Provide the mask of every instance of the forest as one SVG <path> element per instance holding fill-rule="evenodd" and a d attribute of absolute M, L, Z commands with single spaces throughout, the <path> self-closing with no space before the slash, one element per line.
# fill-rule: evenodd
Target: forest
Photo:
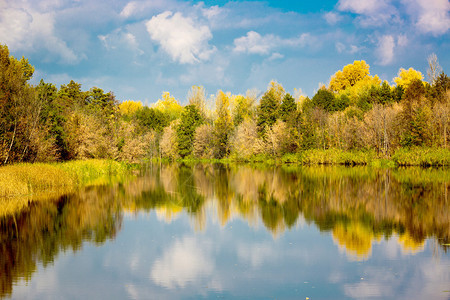
<path fill-rule="evenodd" d="M 429 55 L 428 83 L 422 73 L 413 69 L 400 69 L 393 85 L 370 73 L 370 66 L 362 60 L 345 66 L 330 77 L 329 84 L 321 86 L 312 98 L 287 93 L 281 84 L 275 81 L 270 82 L 266 91 L 262 95 L 251 89 L 244 95 L 235 95 L 219 90 L 214 96 L 208 97 L 203 86 L 193 86 L 187 94 L 187 104 L 183 105 L 166 91 L 153 105 L 147 106 L 138 101 L 118 101 L 112 92 L 106 92 L 96 86 L 83 91 L 80 83 L 72 81 L 59 87 L 41 80 L 38 85 L 29 84 L 35 70 L 26 58 L 17 59 L 11 56 L 6 45 L 0 45 L 0 165 L 22 162 L 48 162 L 95 158 L 105 158 L 133 163 L 157 159 L 227 159 L 235 161 L 261 161 L 274 158 L 282 161 L 325 162 L 313 155 L 320 153 L 325 157 L 337 152 L 351 157 L 343 162 L 366 163 L 353 158 L 360 155 L 386 159 L 410 155 L 413 162 L 425 153 L 437 153 L 437 164 L 448 164 L 450 160 L 448 137 L 450 121 L 450 79 L 440 67 L 436 55 Z"/>

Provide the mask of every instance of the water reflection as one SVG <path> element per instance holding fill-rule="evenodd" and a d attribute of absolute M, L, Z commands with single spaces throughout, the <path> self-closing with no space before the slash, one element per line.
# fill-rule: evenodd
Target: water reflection
<path fill-rule="evenodd" d="M 313 224 L 322 232 L 330 232 L 336 246 L 351 260 L 361 261 L 371 258 L 373 246 L 386 240 L 386 257 L 394 258 L 402 253 L 413 254 L 423 251 L 428 238 L 434 238 L 434 252 L 447 251 L 450 238 L 450 212 L 448 198 L 450 175 L 448 170 L 426 169 L 375 170 L 364 167 L 267 168 L 254 166 L 192 165 L 149 165 L 137 179 L 129 182 L 90 188 L 52 200 L 32 202 L 27 207 L 0 219 L 0 297 L 11 295 L 13 284 L 19 280 L 30 280 L 39 265 L 46 266 L 52 264 L 59 254 L 67 250 L 80 251 L 85 240 L 100 245 L 116 236 L 121 229 L 124 214 L 137 216 L 141 213 L 155 211 L 158 217 L 170 223 L 186 212 L 194 229 L 204 233 L 210 219 L 224 227 L 236 219 L 242 220 L 255 229 L 262 224 L 276 241 L 289 230 L 303 224 Z M 146 276 L 159 286 L 168 289 L 207 286 L 215 292 L 224 291 L 223 282 L 217 276 L 218 263 L 215 257 L 218 251 L 214 246 L 215 241 L 190 235 L 176 238 L 167 244 L 163 252 L 155 257 Z M 236 243 L 236 254 L 238 261 L 254 270 L 262 268 L 265 262 L 276 259 L 282 251 L 266 243 L 244 243 Z M 344 288 L 346 296 L 359 297 L 394 295 L 381 290 L 390 279 L 380 272 L 379 277 L 373 279 L 371 283 L 363 282 L 347 284 Z M 130 267 L 138 270 L 141 259 L 130 254 Z M 342 282 L 342 274 L 330 274 L 330 281 Z M 130 283 L 127 287 L 130 294 L 137 293 L 136 286 Z M 302 257 L 303 262 L 311 258 Z"/>

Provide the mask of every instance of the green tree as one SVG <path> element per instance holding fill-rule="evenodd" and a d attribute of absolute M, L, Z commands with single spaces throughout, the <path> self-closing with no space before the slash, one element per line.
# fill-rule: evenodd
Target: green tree
<path fill-rule="evenodd" d="M 275 123 L 279 116 L 279 108 L 281 104 L 282 100 L 284 96 L 284 90 L 282 86 L 276 82 L 272 81 L 269 85 L 268 91 L 266 91 L 261 99 L 260 103 L 257 107 L 257 125 L 259 134 L 263 135 L 266 129 L 272 127 Z"/>
<path fill-rule="evenodd" d="M 166 114 L 159 110 L 145 106 L 135 112 L 135 117 L 138 123 L 143 129 L 147 130 L 152 129 L 158 132 L 163 132 L 164 127 L 168 126 L 169 122 L 169 115 Z"/>
<path fill-rule="evenodd" d="M 323 109 L 328 112 L 337 110 L 336 109 L 335 100 L 335 96 L 333 93 L 326 89 L 319 89 L 312 99 L 312 102 L 314 106 L 319 107 Z"/>
<path fill-rule="evenodd" d="M 284 97 L 282 102 L 280 106 L 280 117 L 283 122 L 285 122 L 292 117 L 295 113 L 297 109 L 297 106 L 293 97 L 288 93 L 284 96 Z"/>
<path fill-rule="evenodd" d="M 195 105 L 188 105 L 183 108 L 181 115 L 180 124 L 176 128 L 178 147 L 179 155 L 183 158 L 191 154 L 193 146 L 194 138 L 195 131 L 198 126 L 202 124 L 203 120 L 201 115 L 199 111 Z"/>

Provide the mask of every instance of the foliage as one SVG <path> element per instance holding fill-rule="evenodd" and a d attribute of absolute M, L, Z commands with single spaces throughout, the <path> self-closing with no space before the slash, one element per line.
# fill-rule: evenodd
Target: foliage
<path fill-rule="evenodd" d="M 398 73 L 398 77 L 394 78 L 394 82 L 399 86 L 403 87 L 403 89 L 407 89 L 410 84 L 411 83 L 416 80 L 422 80 L 423 76 L 421 72 L 417 71 L 412 68 L 410 68 L 406 70 L 402 68 L 401 67 Z"/>
<path fill-rule="evenodd" d="M 339 92 L 353 86 L 358 82 L 366 78 L 369 74 L 369 65 L 363 60 L 361 61 L 355 61 L 351 64 L 345 66 L 342 71 L 338 71 L 331 77 L 330 82 L 330 90 L 335 92 Z"/>
<path fill-rule="evenodd" d="M 179 157 L 183 158 L 191 154 L 193 145 L 194 138 L 194 134 L 197 127 L 202 124 L 203 120 L 201 115 L 196 106 L 192 105 L 186 105 L 183 109 L 181 116 L 180 122 L 176 129 L 178 148 Z"/>
<path fill-rule="evenodd" d="M 222 158 L 229 154 L 229 138 L 232 128 L 232 124 L 231 115 L 229 109 L 229 97 L 223 91 L 219 91 L 216 98 L 216 112 L 217 118 L 214 124 L 215 128 L 215 143 L 216 147 L 215 152 L 215 158 Z"/>

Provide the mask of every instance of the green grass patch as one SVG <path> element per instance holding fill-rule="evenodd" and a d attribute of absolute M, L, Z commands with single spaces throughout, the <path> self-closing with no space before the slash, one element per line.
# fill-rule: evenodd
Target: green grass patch
<path fill-rule="evenodd" d="M 433 148 L 417 147 L 415 148 L 400 148 L 396 151 L 392 157 L 392 159 L 397 165 L 402 166 L 450 166 L 450 149 L 438 148 Z"/>

